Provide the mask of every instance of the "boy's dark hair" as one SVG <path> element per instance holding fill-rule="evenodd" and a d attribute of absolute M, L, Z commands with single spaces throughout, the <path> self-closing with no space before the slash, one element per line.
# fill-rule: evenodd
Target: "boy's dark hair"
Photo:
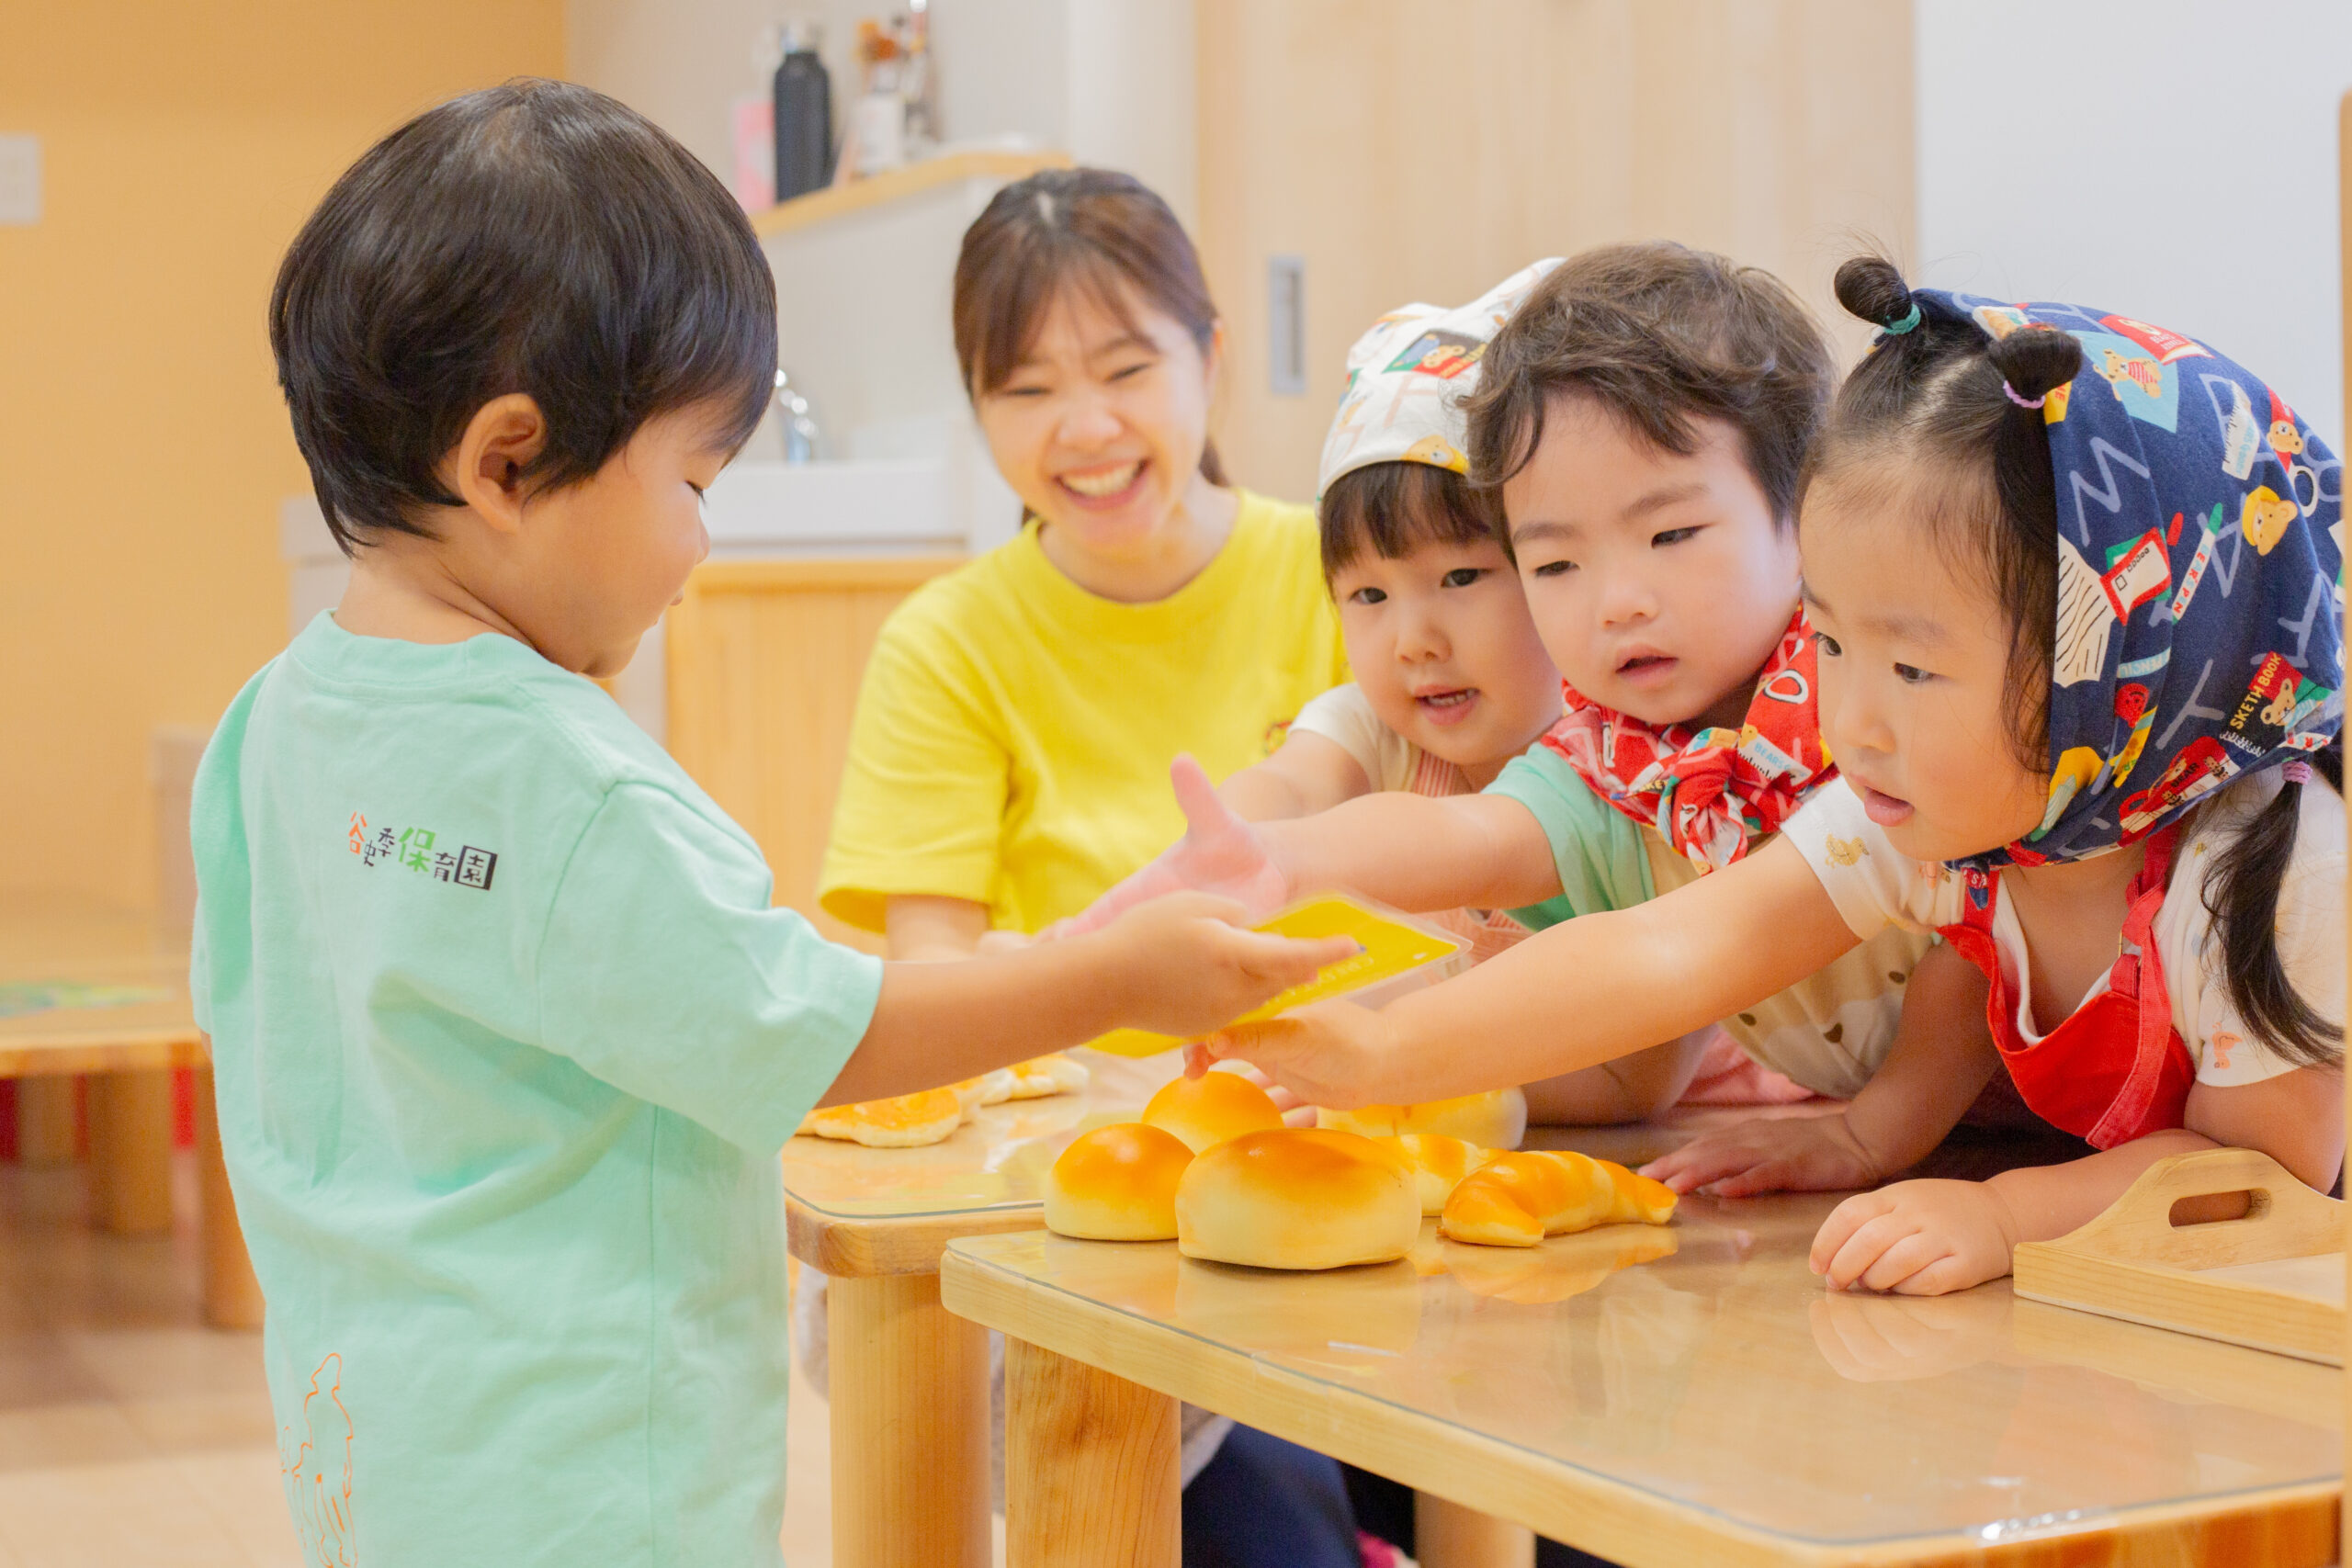
<path fill-rule="evenodd" d="M 2023 329 L 1996 340 L 1968 320 L 1924 311 L 1909 330 L 1883 336 L 1841 387 L 1804 478 L 1807 488 L 1827 477 L 1862 501 L 1928 508 L 1924 520 L 1939 546 L 1984 581 L 2009 622 L 2011 650 L 2004 682 L 2013 743 L 2020 763 L 2038 773 L 2049 770 L 2049 701 L 2057 609 L 2059 514 L 2044 415 L 2008 395 L 2034 402 L 2073 380 L 2085 363 L 2079 341 L 2064 331 Z M 2278 960 L 2275 932 L 2278 896 L 2296 838 L 2302 784 L 2285 781 L 2277 795 L 2205 869 L 2200 893 L 2220 933 L 2224 985 L 2241 1017 L 2283 1056 L 2302 1066 L 2341 1062 L 2342 1034 L 2294 990 Z M 1911 318 L 1913 297 L 1898 268 L 1883 257 L 1866 254 L 1843 263 L 1836 276 L 1837 297 L 1849 312 L 1883 328 Z M 2312 759 L 2330 784 L 2342 793 L 2341 739 Z"/>
<path fill-rule="evenodd" d="M 1696 448 L 1695 420 L 1719 419 L 1739 432 L 1747 466 L 1781 526 L 1792 523 L 1803 462 L 1827 405 L 1834 381 L 1833 357 L 1811 312 L 1770 273 L 1713 254 L 1661 242 L 1597 247 L 1569 258 L 1546 276 L 1496 335 L 1481 359 L 1479 386 L 1464 400 L 1471 474 L 1480 487 L 1493 491 L 1519 472 L 1537 450 L 1550 402 L 1565 393 L 1589 398 L 1660 449 L 1684 455 Z"/>
<path fill-rule="evenodd" d="M 1430 543 L 1475 544 L 1493 541 L 1496 536 L 1487 503 L 1464 476 L 1429 464 L 1400 460 L 1372 463 L 1340 475 L 1329 483 L 1317 505 L 1323 570 L 1327 582 L 1369 549 L 1383 558 L 1395 559 Z"/>
<path fill-rule="evenodd" d="M 296 435 L 330 529 L 347 555 L 386 531 L 426 536 L 425 509 L 462 504 L 435 473 L 483 403 L 510 392 L 531 395 L 548 420 L 547 447 L 521 478 L 541 491 L 589 479 L 650 420 L 705 402 L 725 410 L 721 444 L 736 447 L 760 421 L 775 387 L 776 316 L 772 276 L 745 215 L 723 186 L 690 152 L 637 112 L 583 86 L 523 78 L 454 99 L 416 117 L 371 148 L 336 182 L 285 254 L 270 300 L 270 339 Z"/>
<path fill-rule="evenodd" d="M 953 280 L 952 317 L 955 345 L 966 389 L 973 399 L 999 390 L 1029 352 L 1054 301 L 1067 286 L 1084 288 L 1130 327 L 1128 298 L 1177 321 L 1205 355 L 1219 321 L 1194 245 L 1164 199 L 1129 175 L 1099 167 L 1042 170 L 999 190 L 963 237 Z M 1205 442 L 1198 469 L 1213 485 L 1228 482 L 1213 440 Z"/>

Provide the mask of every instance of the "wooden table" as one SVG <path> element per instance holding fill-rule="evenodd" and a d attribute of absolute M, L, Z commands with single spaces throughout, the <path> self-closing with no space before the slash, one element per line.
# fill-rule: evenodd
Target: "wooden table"
<path fill-rule="evenodd" d="M 17 1080 L 28 1109 L 23 1123 L 52 1152 L 71 1135 L 72 1077 L 89 1074 L 88 1122 L 93 1214 L 107 1229 L 135 1234 L 170 1227 L 171 1071 L 185 1066 L 194 1072 L 207 1319 L 220 1327 L 259 1326 L 263 1303 L 244 1251 L 221 1159 L 209 1065 L 187 995 L 187 935 L 160 931 L 141 916 L 67 898 L 17 898 L 0 911 L 0 1077 Z"/>
<path fill-rule="evenodd" d="M 1086 1092 L 982 1108 L 945 1142 L 924 1148 L 888 1151 L 802 1136 L 789 1140 L 782 1156 L 791 1253 L 827 1275 L 832 1525 L 835 1561 L 865 1568 L 987 1568 L 991 1557 L 989 1356 L 986 1331 L 941 1307 L 938 1272 L 943 1250 L 953 1239 L 1041 1227 L 1042 1181 L 1054 1158 L 1082 1130 L 1135 1117 L 1155 1090 L 1182 1069 L 1177 1053 L 1139 1061 L 1077 1051 L 1093 1074 Z"/>
<path fill-rule="evenodd" d="M 1688 1201 L 1671 1228 L 1611 1227 L 1524 1251 L 1463 1247 L 1426 1234 L 1412 1261 L 1310 1276 L 1271 1273 L 1182 1260 L 1170 1244 L 1090 1244 L 1035 1232 L 956 1240 L 945 1253 L 941 1292 L 949 1311 L 1009 1335 L 1007 1534 L 1012 1568 L 1110 1562 L 1170 1568 L 1179 1562 L 1175 1413 L 1181 1398 L 1628 1565 L 2264 1563 L 2288 1568 L 2334 1562 L 2344 1418 L 2342 1374 L 2329 1368 L 2013 1299 L 2006 1280 L 1933 1301 L 1826 1293 L 1804 1257 L 1832 1196 L 1791 1195 L 1742 1201 Z"/>

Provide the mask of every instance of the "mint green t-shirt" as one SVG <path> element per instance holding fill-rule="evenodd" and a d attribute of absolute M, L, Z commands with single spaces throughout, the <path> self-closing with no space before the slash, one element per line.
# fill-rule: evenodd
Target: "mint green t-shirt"
<path fill-rule="evenodd" d="M 323 614 L 243 690 L 220 723 L 197 777 L 192 825 L 201 897 L 192 981 L 198 1021 L 212 1036 L 223 1153 L 266 1307 L 265 1352 L 290 1505 L 307 1561 L 371 1564 L 775 1564 L 785 1459 L 787 1330 L 777 1151 L 858 1044 L 879 992 L 878 961 L 821 941 L 797 914 L 770 907 L 771 877 L 754 843 L 595 687 L 502 636 L 437 647 L 352 636 Z"/>
<path fill-rule="evenodd" d="M 1516 800 L 1536 817 L 1549 842 L 1563 892 L 1544 903 L 1509 912 L 1531 931 L 1541 931 L 1572 917 L 1634 907 L 1654 897 L 1653 879 L 1638 826 L 1588 785 L 1562 756 L 1540 743 L 1510 761 L 1483 793 Z"/>

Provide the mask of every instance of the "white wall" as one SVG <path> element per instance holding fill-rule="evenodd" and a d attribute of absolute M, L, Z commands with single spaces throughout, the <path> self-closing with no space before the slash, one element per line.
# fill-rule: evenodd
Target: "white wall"
<path fill-rule="evenodd" d="M 2341 452 L 2344 423 L 2336 104 L 2352 81 L 2352 3 L 2323 0 L 1917 0 L 1919 255 L 1905 259 L 1915 280 L 2011 299 L 2043 298 L 2102 306 L 2189 334 L 2236 358 L 2276 387 Z"/>

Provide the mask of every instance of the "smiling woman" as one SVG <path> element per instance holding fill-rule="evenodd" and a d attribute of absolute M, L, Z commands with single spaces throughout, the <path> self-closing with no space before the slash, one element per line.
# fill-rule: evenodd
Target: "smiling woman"
<path fill-rule="evenodd" d="M 959 957 L 992 929 L 1028 932 L 1079 910 L 1183 831 L 1167 777 L 1174 755 L 1189 750 L 1218 779 L 1267 756 L 1305 702 L 1345 678 L 1345 660 L 1310 512 L 1227 485 L 1207 433 L 1225 335 L 1190 241 L 1160 198 L 1127 175 L 1085 169 L 1047 171 L 1002 189 L 967 233 L 956 270 L 954 317 L 959 364 L 993 460 L 1025 508 L 1019 537 L 912 595 L 882 631 L 861 694 L 820 890 L 824 908 L 850 924 L 884 931 L 894 957 Z"/>
<path fill-rule="evenodd" d="M 1081 909 L 1184 830 L 1168 780 L 1172 758 L 1190 751 L 1218 779 L 1261 761 L 1280 744 L 1303 704 L 1347 678 L 1337 615 L 1323 581 L 1314 513 L 1228 487 L 1207 434 L 1225 336 L 1190 240 L 1162 200 L 1126 175 L 1085 169 L 1047 171 L 1002 189 L 967 233 L 956 269 L 953 314 L 961 372 L 995 464 L 1024 505 L 1017 538 L 910 595 L 881 630 L 861 692 L 819 894 L 828 913 L 885 936 L 892 958 L 967 957 L 990 930 L 1029 932 Z M 1227 1425 L 1187 1408 L 1184 1444 L 1186 1562 L 1340 1568 L 1358 1560 L 1336 1463 L 1247 1429 L 1222 1444 Z"/>

